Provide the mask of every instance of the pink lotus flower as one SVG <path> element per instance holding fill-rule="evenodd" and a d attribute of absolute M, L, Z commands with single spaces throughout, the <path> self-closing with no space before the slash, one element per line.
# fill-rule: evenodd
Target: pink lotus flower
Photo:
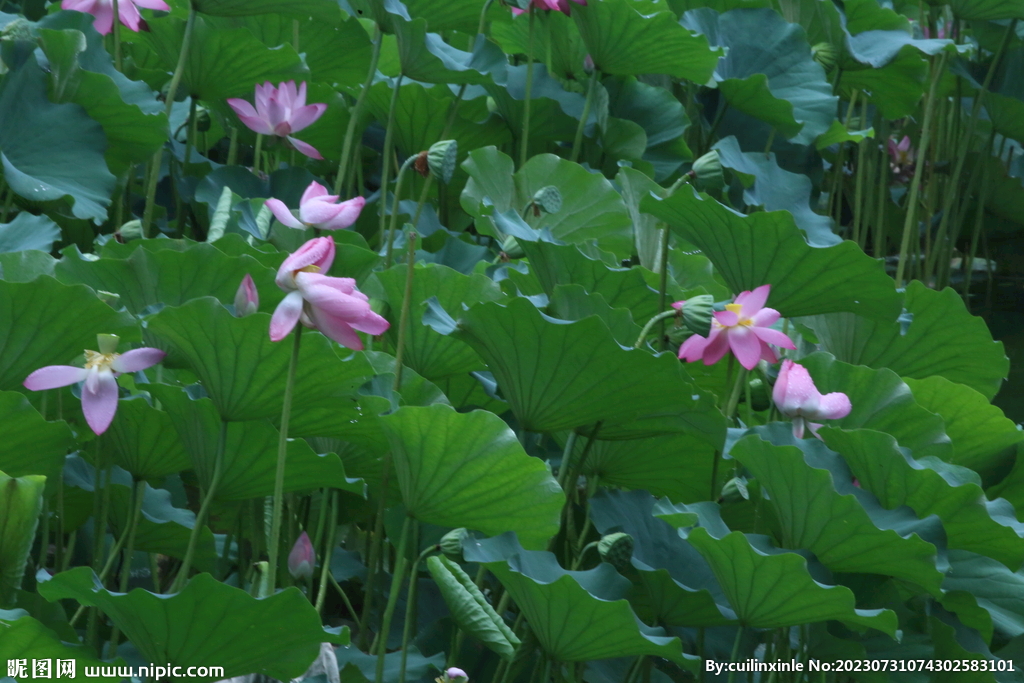
<path fill-rule="evenodd" d="M 72 10 L 90 14 L 94 16 L 93 26 L 98 33 L 105 35 L 112 31 L 113 23 L 113 0 L 62 0 L 61 9 Z M 142 19 L 137 7 L 166 11 L 172 9 L 162 0 L 119 0 L 118 5 L 119 22 L 134 31 L 138 32 Z"/>
<path fill-rule="evenodd" d="M 305 82 L 296 87 L 295 81 L 288 81 L 275 88 L 269 81 L 255 87 L 255 107 L 244 99 L 230 98 L 227 102 L 245 125 L 256 133 L 283 137 L 301 153 L 313 159 L 323 158 L 314 147 L 293 137 L 292 134 L 304 129 L 316 121 L 326 111 L 327 105 L 319 103 L 306 105 L 307 86 Z"/>
<path fill-rule="evenodd" d="M 794 435 L 798 438 L 803 438 L 806 425 L 815 436 L 822 425 L 821 420 L 841 419 L 851 412 L 852 407 L 848 396 L 840 391 L 822 395 L 818 390 L 808 372 L 803 366 L 786 359 L 783 363 L 772 393 L 773 400 L 781 413 L 792 418 Z"/>
<path fill-rule="evenodd" d="M 468 676 L 465 671 L 459 668 L 451 667 L 446 670 L 445 675 L 449 681 L 458 681 L 456 680 L 468 681 Z"/>
<path fill-rule="evenodd" d="M 540 10 L 552 10 L 559 11 L 567 15 L 571 14 L 569 0 L 532 0 L 532 6 Z M 524 13 L 526 10 L 513 7 L 511 10 L 513 15 L 517 16 Z M 574 3 L 586 6 L 586 0 L 572 0 Z"/>
<path fill-rule="evenodd" d="M 270 339 L 276 342 L 287 336 L 299 321 L 306 326 L 318 329 L 329 338 L 350 349 L 362 350 L 363 345 L 357 331 L 373 335 L 383 334 L 389 327 L 388 321 L 371 310 L 367 296 L 358 290 L 353 279 L 326 276 L 319 273 L 330 269 L 335 256 L 335 245 L 332 237 L 320 237 L 309 241 L 286 259 L 278 271 L 276 282 L 280 288 L 288 293 L 275 310 L 270 325 Z"/>
<path fill-rule="evenodd" d="M 307 187 L 301 198 L 297 218 L 282 201 L 274 198 L 266 200 L 265 204 L 282 224 L 295 229 L 317 228 L 327 230 L 337 230 L 349 227 L 357 220 L 365 204 L 365 199 L 360 196 L 337 204 L 339 197 L 335 195 L 329 195 L 325 187 L 314 181 Z"/>
<path fill-rule="evenodd" d="M 235 310 L 236 317 L 245 317 L 257 312 L 259 308 L 259 296 L 254 281 L 249 273 L 243 279 L 236 293 L 234 302 Z"/>
<path fill-rule="evenodd" d="M 306 532 L 302 532 L 296 541 L 289 555 L 287 564 L 291 576 L 296 580 L 312 578 L 316 561 L 315 551 Z"/>
<path fill-rule="evenodd" d="M 26 389 L 37 391 L 62 387 L 84 381 L 81 397 L 83 413 L 91 429 L 98 435 L 104 433 L 110 425 L 117 410 L 119 392 L 116 378 L 120 373 L 141 371 L 160 362 L 166 355 L 164 351 L 154 348 L 138 348 L 122 354 L 116 353 L 118 338 L 114 335 L 98 335 L 99 352 L 85 349 L 85 368 L 59 365 L 44 367 L 30 374 L 24 382 Z"/>
<path fill-rule="evenodd" d="M 761 358 L 772 364 L 778 359 L 770 344 L 789 349 L 796 349 L 788 335 L 770 328 L 780 317 L 780 313 L 773 309 L 764 307 L 770 292 L 770 285 L 763 285 L 754 290 L 743 292 L 736 297 L 735 303 L 727 304 L 726 311 L 715 312 L 708 338 L 697 335 L 691 336 L 681 345 L 678 356 L 690 362 L 702 359 L 705 365 L 715 364 L 731 349 L 742 366 L 751 371 Z"/>
<path fill-rule="evenodd" d="M 888 153 L 891 158 L 892 162 L 895 166 L 902 166 L 912 164 L 915 158 L 915 152 L 912 147 L 910 137 L 905 135 L 898 144 L 891 137 L 888 141 Z"/>

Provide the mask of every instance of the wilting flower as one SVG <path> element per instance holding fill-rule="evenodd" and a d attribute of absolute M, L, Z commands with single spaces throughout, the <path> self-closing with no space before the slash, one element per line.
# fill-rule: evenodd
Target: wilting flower
<path fill-rule="evenodd" d="M 570 0 L 532 0 L 531 3 L 534 8 L 541 10 L 556 10 L 568 15 L 570 14 Z M 511 8 L 513 15 L 518 16 L 526 11 L 518 8 Z M 587 0 L 572 0 L 572 2 L 586 6 Z"/>
<path fill-rule="evenodd" d="M 326 111 L 327 105 L 321 103 L 306 105 L 307 87 L 305 81 L 297 87 L 295 81 L 288 81 L 275 88 L 269 81 L 255 87 L 255 107 L 244 99 L 230 98 L 227 102 L 245 125 L 256 133 L 283 137 L 301 153 L 313 159 L 323 158 L 314 147 L 293 137 L 292 134 L 302 130 L 316 121 Z"/>
<path fill-rule="evenodd" d="M 349 349 L 362 350 L 363 344 L 356 331 L 376 335 L 383 334 L 389 327 L 388 321 L 371 310 L 367 296 L 358 290 L 353 279 L 326 276 L 319 273 L 329 270 L 335 256 L 335 245 L 332 237 L 319 237 L 307 242 L 283 262 L 275 280 L 280 288 L 288 293 L 275 310 L 270 325 L 270 337 L 272 341 L 279 341 L 288 335 L 299 321 L 306 326 L 318 329 L 328 337 Z"/>
<path fill-rule="evenodd" d="M 62 0 L 61 9 L 72 10 L 90 14 L 94 16 L 93 26 L 98 33 L 105 35 L 112 31 L 113 23 L 113 0 Z M 162 0 L 119 0 L 118 9 L 120 23 L 128 27 L 133 31 L 138 31 L 142 20 L 138 7 L 156 10 L 170 11 L 170 7 Z"/>
<path fill-rule="evenodd" d="M 365 199 L 361 196 L 339 203 L 337 195 L 329 195 L 325 187 L 314 181 L 307 187 L 301 198 L 297 217 L 281 200 L 273 198 L 266 200 L 265 204 L 282 224 L 292 228 L 305 229 L 310 227 L 328 230 L 337 230 L 349 227 L 356 221 L 365 204 Z"/>
<path fill-rule="evenodd" d="M 249 273 L 243 279 L 236 293 L 234 302 L 235 308 L 235 313 L 237 317 L 245 317 L 257 312 L 259 308 L 259 296 L 254 281 Z"/>
<path fill-rule="evenodd" d="M 731 349 L 742 366 L 750 371 L 762 359 L 773 364 L 777 359 L 771 344 L 788 349 L 796 349 L 788 335 L 770 328 L 780 317 L 780 313 L 773 309 L 764 307 L 770 292 L 770 285 L 762 285 L 754 290 L 743 292 L 737 296 L 735 302 L 726 305 L 726 311 L 715 312 L 708 338 L 697 335 L 691 336 L 681 345 L 678 356 L 690 362 L 702 359 L 705 365 L 715 364 Z"/>
<path fill-rule="evenodd" d="M 101 351 L 85 350 L 85 368 L 59 365 L 43 367 L 30 374 L 23 383 L 27 389 L 37 391 L 62 387 L 84 381 L 81 395 L 82 407 L 85 418 L 92 430 L 98 435 L 106 431 L 111 423 L 116 412 L 119 392 L 116 378 L 120 373 L 141 371 L 160 362 L 166 355 L 164 351 L 154 348 L 138 348 L 122 354 L 116 353 L 118 338 L 114 335 L 98 335 L 98 345 Z"/>
<path fill-rule="evenodd" d="M 808 372 L 803 366 L 786 359 L 783 364 L 773 390 L 773 400 L 781 413 L 792 418 L 794 435 L 798 438 L 803 438 L 806 425 L 816 437 L 823 420 L 840 419 L 848 415 L 852 408 L 848 396 L 840 391 L 823 395 L 819 392 Z"/>
<path fill-rule="evenodd" d="M 312 578 L 316 561 L 315 552 L 307 533 L 304 530 L 296 541 L 288 557 L 288 568 L 291 575 L 296 580 Z"/>

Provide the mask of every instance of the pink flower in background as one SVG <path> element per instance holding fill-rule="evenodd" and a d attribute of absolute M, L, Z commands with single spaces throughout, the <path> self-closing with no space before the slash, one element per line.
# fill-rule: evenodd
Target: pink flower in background
<path fill-rule="evenodd" d="M 297 580 L 304 579 L 308 580 L 313 576 L 316 560 L 315 551 L 307 534 L 304 530 L 296 541 L 289 555 L 287 566 L 292 577 Z"/>
<path fill-rule="evenodd" d="M 818 390 L 808 372 L 803 366 L 786 359 L 783 363 L 772 393 L 773 400 L 780 412 L 792 418 L 794 435 L 798 438 L 803 438 L 806 425 L 816 437 L 822 420 L 840 419 L 850 414 L 852 407 L 848 396 L 840 391 L 822 395 Z"/>
<path fill-rule="evenodd" d="M 532 0 L 531 4 L 535 8 L 541 10 L 552 10 L 559 11 L 567 15 L 570 15 L 570 0 Z M 517 16 L 524 13 L 525 10 L 513 7 L 511 10 L 514 16 Z M 572 2 L 585 6 L 587 4 L 586 0 L 572 0 Z"/>
<path fill-rule="evenodd" d="M 234 302 L 235 308 L 235 313 L 237 317 L 245 317 L 257 312 L 259 308 L 259 296 L 254 281 L 249 273 L 243 279 L 236 293 Z"/>
<path fill-rule="evenodd" d="M 388 321 L 371 310 L 367 296 L 358 290 L 353 279 L 326 276 L 319 273 L 329 270 L 335 257 L 335 245 L 332 237 L 320 237 L 309 241 L 286 259 L 278 271 L 276 282 L 280 288 L 288 293 L 275 310 L 270 325 L 270 337 L 272 341 L 279 341 L 288 335 L 298 322 L 319 330 L 333 340 L 350 349 L 362 350 L 363 344 L 357 332 L 375 335 L 383 334 L 389 327 Z"/>
<path fill-rule="evenodd" d="M 94 16 L 94 28 L 101 34 L 105 35 L 111 33 L 113 26 L 113 0 L 62 0 L 61 8 L 65 10 L 72 10 L 90 14 Z M 137 32 L 142 20 L 138 7 L 157 10 L 170 11 L 170 7 L 162 0 L 119 0 L 118 9 L 120 23 Z"/>
<path fill-rule="evenodd" d="M 349 227 L 357 220 L 365 204 L 365 199 L 361 196 L 339 203 L 337 195 L 329 195 L 327 189 L 316 182 L 312 182 L 304 192 L 301 198 L 297 218 L 282 201 L 274 198 L 266 200 L 266 205 L 280 222 L 291 228 L 304 229 L 311 227 L 327 230 L 337 230 Z"/>
<path fill-rule="evenodd" d="M 468 681 L 468 676 L 465 671 L 459 668 L 454 667 L 450 667 L 445 672 L 446 676 L 449 681 L 459 681 L 457 680 Z"/>
<path fill-rule="evenodd" d="M 305 82 L 297 87 L 295 81 L 288 81 L 275 88 L 269 81 L 255 87 L 255 107 L 245 100 L 238 98 L 229 98 L 227 102 L 245 125 L 256 133 L 283 137 L 301 153 L 313 159 L 323 158 L 314 147 L 293 137 L 292 134 L 301 131 L 319 119 L 327 108 L 326 104 L 306 104 L 307 86 Z"/>
<path fill-rule="evenodd" d="M 702 360 L 706 366 L 716 363 L 731 349 L 742 366 L 750 371 L 762 359 L 772 364 L 778 359 L 770 344 L 789 349 L 796 349 L 788 335 L 770 328 L 780 317 L 780 312 L 764 306 L 770 293 L 770 285 L 764 285 L 752 291 L 746 291 L 737 296 L 735 302 L 726 305 L 726 311 L 715 312 L 708 338 L 697 335 L 691 336 L 681 345 L 678 356 L 690 362 Z"/>
<path fill-rule="evenodd" d="M 44 367 L 30 374 L 23 383 L 26 388 L 33 391 L 47 390 L 84 382 L 81 394 L 82 409 L 86 420 L 92 430 L 98 435 L 107 430 L 117 410 L 119 389 L 116 378 L 120 373 L 141 371 L 160 362 L 166 355 L 164 351 L 154 348 L 138 348 L 122 354 L 116 353 L 118 338 L 113 335 L 98 335 L 99 351 L 85 350 L 85 368 L 58 365 Z"/>
<path fill-rule="evenodd" d="M 888 152 L 893 164 L 897 166 L 903 166 L 913 164 L 915 157 L 915 152 L 911 145 L 911 141 L 910 137 L 905 135 L 898 144 L 891 137 L 888 141 Z"/>

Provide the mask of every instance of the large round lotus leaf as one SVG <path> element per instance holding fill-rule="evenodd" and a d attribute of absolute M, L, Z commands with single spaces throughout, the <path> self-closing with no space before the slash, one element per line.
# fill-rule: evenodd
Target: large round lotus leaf
<path fill-rule="evenodd" d="M 35 534 L 43 504 L 43 494 L 46 481 L 44 476 L 32 475 L 15 479 L 0 470 L 0 608 L 12 607 L 14 595 L 20 587 Z"/>
<path fill-rule="evenodd" d="M 808 246 L 790 213 L 784 211 L 760 212 L 745 216 L 730 209 L 708 196 L 686 188 L 682 188 L 670 197 L 662 200 L 650 195 L 641 202 L 641 209 L 665 221 L 679 236 L 700 248 L 735 294 L 769 283 L 772 287 L 767 306 L 775 308 L 785 317 L 842 311 L 853 312 L 868 318 L 885 321 L 895 320 L 900 310 L 900 298 L 890 277 L 886 275 L 882 264 L 871 258 L 849 240 L 823 249 Z"/>
<path fill-rule="evenodd" d="M 97 669 L 108 663 L 99 661 L 87 646 L 69 644 L 56 633 L 36 619 L 29 616 L 22 610 L 15 610 L 7 612 L 0 610 L 0 626 L 3 630 L 4 636 L 0 641 L 0 658 L 9 662 L 25 660 L 25 677 L 29 676 L 33 673 L 32 660 L 45 660 L 51 663 L 51 675 L 56 676 L 59 670 L 52 660 L 73 660 L 75 676 L 83 675 L 85 667 L 93 667 Z M 114 683 L 123 679 L 118 676 L 100 676 L 92 680 Z M 68 677 L 68 672 L 64 669 L 62 677 Z"/>
<path fill-rule="evenodd" d="M 1009 370 L 1009 360 L 1005 355 L 1002 343 L 994 341 L 985 321 L 967 311 L 960 296 L 952 289 L 936 291 L 915 280 L 907 286 L 904 303 L 906 313 L 896 322 L 878 322 L 847 314 L 816 315 L 805 322 L 814 330 L 823 347 L 842 361 L 878 368 L 887 367 L 902 376 L 920 379 L 937 375 L 971 387 L 991 399 L 998 391 Z"/>
<path fill-rule="evenodd" d="M 409 514 L 421 521 L 441 526 L 472 528 L 491 535 L 512 529 L 530 548 L 543 547 L 558 530 L 559 516 L 565 496 L 542 462 L 527 455 L 513 433 L 499 417 L 483 411 L 457 413 L 449 406 L 435 405 L 428 407 L 404 407 L 381 421 L 392 448 L 392 456 L 404 504 Z"/>
<path fill-rule="evenodd" d="M 47 422 L 22 394 L 15 392 L 0 392 L 0 413 L 3 417 L 3 437 L 0 441 L 0 470 L 13 477 L 19 477 L 31 474 L 44 475 L 48 480 L 57 481 L 66 454 L 75 446 L 74 436 L 66 423 L 59 421 Z"/>
<path fill-rule="evenodd" d="M 220 582 L 207 573 L 194 576 L 179 593 L 168 596 L 137 589 L 125 594 L 109 592 L 101 586 L 90 567 L 78 567 L 38 583 L 38 592 L 49 600 L 74 599 L 81 604 L 98 607 L 135 646 L 147 662 L 189 667 L 223 667 L 221 675 L 196 676 L 192 680 L 211 681 L 249 674 L 262 674 L 278 679 L 289 680 L 302 674 L 319 653 L 321 642 L 345 643 L 321 628 L 321 620 L 307 598 L 297 588 L 288 588 L 268 598 L 258 599 L 239 589 Z"/>
<path fill-rule="evenodd" d="M 0 319 L 6 322 L 0 326 L 0 389 L 20 388 L 25 378 L 32 372 L 46 365 L 69 364 L 86 349 L 96 349 L 96 334 L 117 334 L 125 341 L 139 339 L 137 323 L 127 313 L 118 313 L 97 298 L 93 291 L 82 285 L 66 286 L 49 277 L 40 277 L 29 283 L 15 283 L 0 281 Z"/>
<path fill-rule="evenodd" d="M 923 587 L 934 594 L 938 593 L 943 574 L 936 568 L 936 547 L 917 535 L 927 531 L 914 515 L 888 513 L 867 495 L 854 488 L 848 476 L 847 481 L 835 480 L 823 461 L 837 457 L 822 447 L 802 453 L 802 447 L 821 446 L 815 442 L 798 443 L 800 447 L 775 444 L 764 439 L 785 443 L 780 434 L 792 440 L 791 430 L 784 425 L 774 425 L 783 428 L 744 437 L 731 448 L 730 455 L 743 464 L 769 493 L 768 503 L 773 509 L 780 524 L 783 545 L 788 548 L 809 550 L 832 571 L 850 573 L 869 573 L 900 578 Z"/>

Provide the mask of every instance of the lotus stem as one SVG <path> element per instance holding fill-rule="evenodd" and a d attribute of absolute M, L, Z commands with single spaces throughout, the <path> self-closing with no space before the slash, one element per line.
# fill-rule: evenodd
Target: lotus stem
<path fill-rule="evenodd" d="M 46 569 L 49 552 L 50 538 L 50 514 L 49 499 L 44 497 L 41 514 L 40 513 L 41 521 L 39 525 L 40 531 L 40 547 L 38 563 L 38 567 L 42 569 Z M 43 411 L 44 417 L 45 420 L 45 411 Z"/>
<path fill-rule="evenodd" d="M 595 68 L 591 76 L 588 87 L 583 109 L 580 120 L 578 124 L 570 157 L 570 161 L 577 162 L 581 149 L 584 132 L 592 104 L 594 93 L 599 76 L 599 71 Z"/>
<path fill-rule="evenodd" d="M 408 645 L 411 639 L 412 630 L 415 619 L 415 604 L 418 569 L 420 562 L 428 555 L 441 549 L 436 545 L 431 545 L 418 555 L 411 566 L 409 587 L 407 591 L 407 601 L 402 644 L 398 683 L 405 683 L 407 665 Z"/>
<path fill-rule="evenodd" d="M 665 310 L 667 292 L 668 278 L 668 261 L 670 234 L 669 228 L 666 226 L 663 230 L 661 248 L 659 298 L 659 310 Z M 661 319 L 659 329 L 659 349 L 664 352 L 666 344 L 664 319 Z"/>
<path fill-rule="evenodd" d="M 446 140 L 457 115 L 458 110 L 463 98 L 467 87 L 466 84 L 462 84 L 455 99 L 451 104 L 445 125 L 439 137 L 439 140 Z M 413 227 L 416 228 L 424 205 L 434 180 L 434 176 L 431 172 L 425 180 L 413 217 L 412 222 Z M 490 4 L 493 0 L 488 0 L 485 6 Z"/>
<path fill-rule="evenodd" d="M 408 331 L 410 304 L 415 268 L 415 251 L 416 236 L 415 232 L 410 232 L 408 237 L 407 252 L 407 269 L 405 286 L 401 310 L 395 357 L 395 373 L 393 390 L 398 391 L 401 385 L 405 339 Z"/>
<path fill-rule="evenodd" d="M 331 490 L 329 500 L 325 489 L 325 495 L 324 506 L 329 504 L 331 513 L 330 532 L 323 547 L 322 562 L 319 587 L 315 607 L 318 614 L 322 613 L 326 592 L 326 584 L 329 579 L 333 580 L 330 569 L 337 529 L 337 515 L 338 493 Z M 357 614 L 350 608 L 353 620 L 357 620 Z M 342 595 L 348 605 L 347 598 L 342 590 Z"/>
<path fill-rule="evenodd" d="M 878 138 L 882 144 L 878 158 L 879 167 L 878 171 L 877 201 L 875 234 L 873 248 L 873 254 L 876 259 L 884 258 L 886 254 L 885 225 L 885 209 L 889 200 L 888 183 L 889 166 L 886 147 L 888 139 L 888 122 L 879 114 L 880 124 L 879 129 L 881 133 Z"/>
<path fill-rule="evenodd" d="M 734 664 L 737 663 L 737 658 L 739 654 L 739 649 L 742 641 L 743 629 L 742 625 L 737 627 L 737 632 L 732 649 L 729 661 Z M 736 671 L 732 669 L 729 674 L 728 681 L 727 683 L 733 683 Z"/>
<path fill-rule="evenodd" d="M 522 128 L 520 139 L 520 169 L 524 166 L 528 158 L 529 133 L 532 95 L 532 86 L 534 66 L 533 45 L 535 17 L 536 13 L 532 5 L 528 9 L 528 36 L 527 67 L 524 97 L 524 104 Z"/>
<path fill-rule="evenodd" d="M 189 11 L 178 61 L 167 92 L 165 112 L 169 123 L 178 86 L 180 82 L 188 56 L 192 34 L 197 14 L 195 7 L 191 6 Z M 150 230 L 152 223 L 156 192 L 164 148 L 162 144 L 152 158 L 147 187 L 146 201 L 142 224 L 143 235 L 148 238 L 152 236 Z M 115 25 L 118 19 L 115 14 Z"/>
<path fill-rule="evenodd" d="M 268 585 L 271 591 L 275 590 L 284 496 L 284 481 L 286 465 L 288 432 L 296 374 L 299 358 L 302 325 L 296 325 L 293 335 L 294 342 L 286 380 L 278 444 L 277 462 L 271 521 L 271 530 L 268 551 Z"/>
<path fill-rule="evenodd" d="M 237 162 L 238 140 L 238 129 L 234 127 L 230 128 L 229 150 L 227 160 L 227 166 L 234 166 Z"/>
<path fill-rule="evenodd" d="M 981 193 L 978 199 L 978 205 L 976 211 L 969 256 L 963 264 L 964 268 L 963 298 L 968 312 L 971 308 L 970 301 L 970 291 L 972 283 L 974 262 L 977 252 L 979 237 L 982 232 L 985 204 L 988 196 L 989 178 L 989 167 L 987 163 L 982 170 Z"/>
<path fill-rule="evenodd" d="M 121 39 L 120 32 L 119 0 L 112 0 L 112 11 L 113 15 L 112 30 L 114 49 L 114 66 L 117 71 L 122 71 Z"/>
<path fill-rule="evenodd" d="M 378 230 L 379 240 L 384 240 L 387 216 L 387 202 L 388 186 L 390 181 L 391 163 L 391 158 L 393 151 L 394 124 L 397 105 L 403 75 L 401 73 L 395 82 L 390 103 L 382 156 L 382 167 L 379 203 L 379 226 Z"/>
<path fill-rule="evenodd" d="M 119 592 L 126 593 L 131 573 L 131 568 L 135 547 L 135 540 L 143 506 L 146 483 L 143 479 L 136 482 L 133 488 L 132 509 L 128 520 L 127 539 L 119 587 Z M 110 639 L 110 650 L 109 655 L 112 659 L 116 654 L 120 632 L 115 624 Z"/>
<path fill-rule="evenodd" d="M 395 191 L 391 209 L 390 222 L 388 229 L 387 245 L 384 263 L 385 268 L 392 266 L 392 255 L 394 238 L 397 225 L 399 210 L 399 202 L 407 169 L 417 160 L 417 155 L 410 155 L 403 163 L 398 172 Z"/>
<path fill-rule="evenodd" d="M 362 88 L 350 113 L 350 118 L 347 126 L 334 187 L 334 194 L 340 195 L 348 172 L 348 165 L 352 150 L 356 127 L 369 90 L 377 71 L 382 43 L 382 32 L 378 24 L 375 28 L 372 44 L 371 60 L 367 75 Z"/>
<path fill-rule="evenodd" d="M 388 600 L 382 620 L 381 630 L 378 635 L 379 644 L 377 656 L 375 683 L 383 683 L 385 658 L 387 647 L 387 641 L 391 623 L 404 577 L 406 564 L 405 551 L 412 519 L 412 517 L 406 516 L 401 530 Z"/>
<path fill-rule="evenodd" d="M 633 347 L 635 349 L 639 349 L 655 324 L 661 323 L 668 318 L 679 316 L 679 312 L 674 309 L 666 311 L 663 311 L 653 317 L 646 323 Z M 665 334 L 662 330 L 662 336 Z"/>
<path fill-rule="evenodd" d="M 252 172 L 258 176 L 261 163 L 263 135 L 257 132 L 255 142 Z"/>
<path fill-rule="evenodd" d="M 918 198 L 923 170 L 932 132 L 936 94 L 941 74 L 945 64 L 945 52 L 938 59 L 932 62 L 931 82 L 925 106 L 925 112 L 913 179 L 910 188 L 895 280 L 898 288 L 903 288 L 910 237 L 917 224 L 916 218 Z"/>

